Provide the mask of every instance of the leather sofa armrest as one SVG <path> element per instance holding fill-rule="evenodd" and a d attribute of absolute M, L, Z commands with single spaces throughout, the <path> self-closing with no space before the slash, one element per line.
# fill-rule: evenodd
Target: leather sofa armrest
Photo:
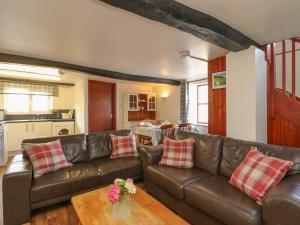
<path fill-rule="evenodd" d="M 138 146 L 139 150 L 139 154 L 143 164 L 143 171 L 144 181 L 146 181 L 146 171 L 148 166 L 158 164 L 162 156 L 163 152 L 163 145 L 153 146 L 148 146 L 142 145 L 144 146 L 139 145 L 141 146 Z"/>
<path fill-rule="evenodd" d="M 3 217 L 5 225 L 13 225 L 22 224 L 30 221 L 31 214 L 30 201 L 30 194 L 32 178 L 32 165 L 28 158 L 20 154 L 14 157 L 12 161 L 8 164 L 5 172 L 3 176 L 2 188 L 3 192 Z"/>
<path fill-rule="evenodd" d="M 295 225 L 299 224 L 300 218 L 300 173 L 295 175 L 291 175 L 287 177 L 282 181 L 268 193 L 264 200 L 263 207 L 263 218 L 266 225 Z"/>
<path fill-rule="evenodd" d="M 139 145 L 141 146 L 138 146 L 139 150 L 139 154 L 143 163 L 143 165 L 150 166 L 148 165 L 158 164 L 162 156 L 163 150 L 163 145 L 152 146 L 148 146 L 142 145 L 144 146 Z"/>

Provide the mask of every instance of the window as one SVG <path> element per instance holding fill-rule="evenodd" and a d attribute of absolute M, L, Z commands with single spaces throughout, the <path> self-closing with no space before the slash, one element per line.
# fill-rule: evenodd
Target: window
<path fill-rule="evenodd" d="M 205 80 L 198 82 L 193 82 L 189 83 L 189 89 L 188 87 L 189 93 L 189 104 L 188 117 L 188 121 L 194 124 L 199 124 L 204 125 L 208 124 L 208 87 L 207 82 L 208 81 Z"/>
<path fill-rule="evenodd" d="M 15 94 L 5 94 L 4 97 L 4 107 L 8 114 L 9 113 L 35 113 L 39 112 L 40 113 L 44 113 L 48 112 L 52 109 L 52 105 L 53 99 L 51 96 L 31 95 Z"/>
<path fill-rule="evenodd" d="M 6 94 L 5 96 L 5 100 L 4 102 L 5 106 L 4 106 L 7 113 L 25 113 L 29 112 L 29 102 L 30 104 L 29 97 L 31 96 L 27 95 L 11 94 Z"/>
<path fill-rule="evenodd" d="M 206 84 L 200 84 L 202 85 L 197 85 L 197 123 L 200 124 L 207 124 L 208 122 L 208 85 Z"/>
<path fill-rule="evenodd" d="M 46 112 L 51 110 L 52 106 L 52 97 L 48 96 L 34 95 L 31 96 L 32 110 L 34 112 Z"/>

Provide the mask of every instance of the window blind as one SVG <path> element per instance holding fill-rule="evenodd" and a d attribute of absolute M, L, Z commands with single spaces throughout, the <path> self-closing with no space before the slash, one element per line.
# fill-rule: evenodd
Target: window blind
<path fill-rule="evenodd" d="M 27 81 L 1 81 L 0 79 L 0 94 L 13 94 L 34 95 L 55 96 L 59 96 L 59 90 L 58 85 L 54 84 L 31 83 Z"/>

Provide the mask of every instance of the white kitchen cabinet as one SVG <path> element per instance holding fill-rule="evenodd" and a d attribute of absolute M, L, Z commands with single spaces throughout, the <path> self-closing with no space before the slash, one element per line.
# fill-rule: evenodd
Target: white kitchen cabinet
<path fill-rule="evenodd" d="M 4 133 L 5 145 L 5 149 L 8 151 L 12 151 L 21 150 L 21 144 L 24 139 L 32 137 L 51 136 L 52 132 L 52 122 L 30 122 L 22 123 L 24 122 L 20 122 L 18 123 L 8 123 L 4 125 L 5 132 Z"/>
<path fill-rule="evenodd" d="M 148 100 L 147 98 L 148 107 L 148 111 L 156 111 L 156 96 L 154 95 L 149 95 L 147 96 Z"/>
<path fill-rule="evenodd" d="M 52 134 L 52 122 L 30 122 L 32 123 L 28 123 L 30 128 L 31 128 L 30 133 L 31 136 L 29 137 L 34 137 L 51 136 Z"/>
<path fill-rule="evenodd" d="M 5 148 L 7 151 L 11 151 L 20 150 L 21 148 L 21 144 L 24 139 L 27 138 L 29 128 L 27 123 L 9 123 L 5 124 Z"/>
<path fill-rule="evenodd" d="M 128 94 L 128 111 L 138 111 L 138 94 Z"/>

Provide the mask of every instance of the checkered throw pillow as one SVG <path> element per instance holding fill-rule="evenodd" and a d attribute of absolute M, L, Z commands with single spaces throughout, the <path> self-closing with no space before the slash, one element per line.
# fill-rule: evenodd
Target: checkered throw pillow
<path fill-rule="evenodd" d="M 245 193 L 253 199 L 256 200 L 257 204 L 262 205 L 263 198 L 270 190 L 282 180 L 289 168 L 293 166 L 294 162 L 266 156 L 260 152 L 254 147 L 252 147 L 247 154 L 245 158 L 242 162 L 236 169 L 232 175 L 229 182 L 236 187 Z"/>
<path fill-rule="evenodd" d="M 194 141 L 193 139 L 177 140 L 172 140 L 168 138 L 165 138 L 164 143 L 163 151 L 163 155 L 159 163 L 159 165 L 163 165 L 180 168 L 192 168 L 194 164 L 193 163 L 193 159 Z"/>
<path fill-rule="evenodd" d="M 138 153 L 136 145 L 136 139 L 135 135 L 123 136 L 117 136 L 110 134 L 110 136 L 112 143 L 112 152 L 110 158 L 127 157 L 133 157 L 131 156 L 137 157 L 138 155 Z"/>
<path fill-rule="evenodd" d="M 34 178 L 37 178 L 43 175 L 43 174 L 59 170 L 60 169 L 68 167 L 73 165 L 71 163 L 67 162 L 61 146 L 60 140 L 50 142 L 46 143 L 35 144 L 31 143 L 23 143 L 22 146 L 25 151 L 30 159 L 31 162 L 33 166 Z"/>

